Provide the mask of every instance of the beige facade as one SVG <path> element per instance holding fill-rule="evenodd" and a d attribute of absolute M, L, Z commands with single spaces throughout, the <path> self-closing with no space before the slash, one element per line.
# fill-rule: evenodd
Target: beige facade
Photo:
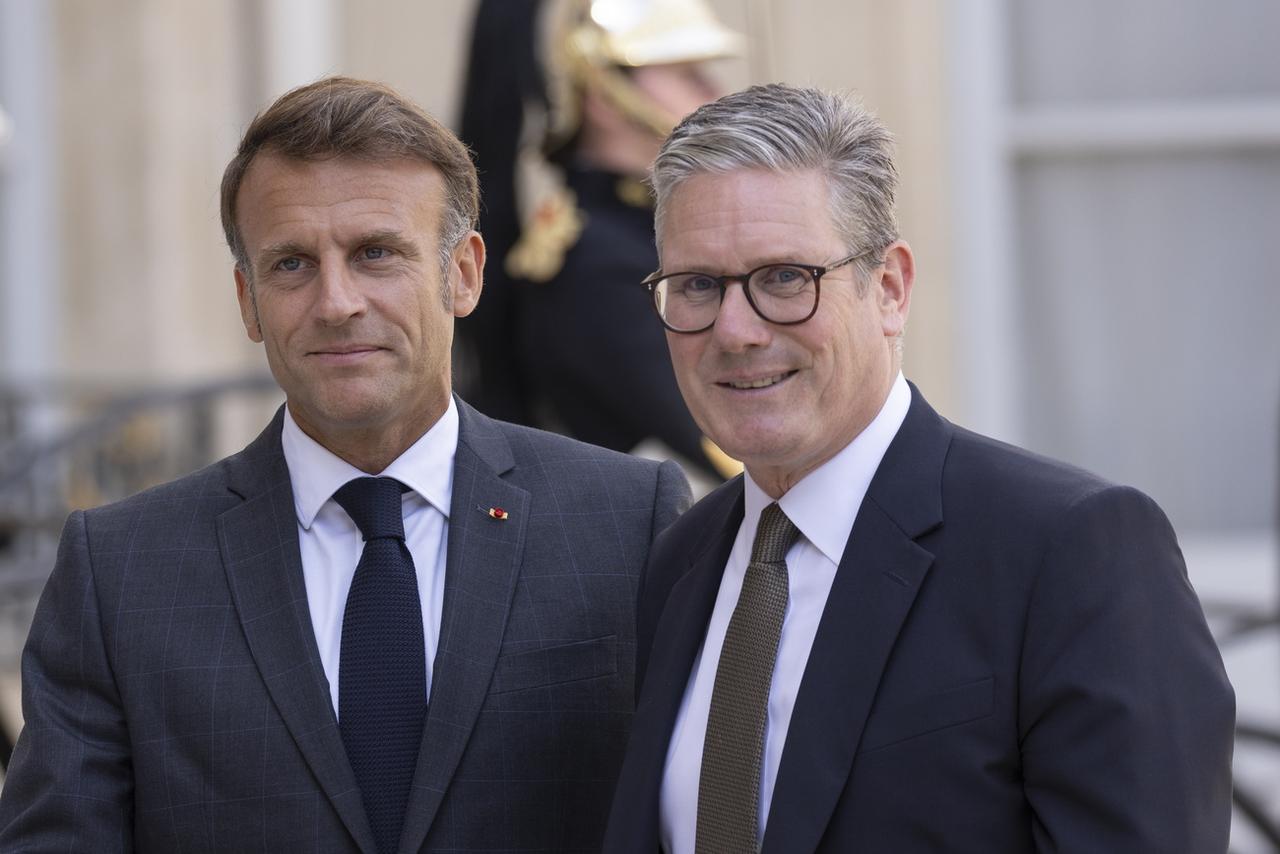
<path fill-rule="evenodd" d="M 754 2 L 747 28 L 758 56 L 751 61 L 750 82 L 773 80 L 855 92 L 896 133 L 901 183 L 898 208 L 902 235 L 912 246 L 918 263 L 918 279 L 906 338 L 905 373 L 927 390 L 932 403 L 943 411 L 953 411 L 952 343 L 950 302 L 947 157 L 945 143 L 948 133 L 944 97 L 942 0 L 909 0 L 887 3 L 877 0 L 792 0 L 788 2 Z"/>
<path fill-rule="evenodd" d="M 240 328 L 226 251 L 219 241 L 217 190 L 220 172 L 234 146 L 245 115 L 238 93 L 242 48 L 231 3 L 167 3 L 156 0 L 123 0 L 109 4 L 66 2 L 54 3 L 58 81 L 54 95 L 59 183 L 56 243 L 62 249 L 63 330 L 60 375 L 109 380 L 174 380 L 240 371 L 258 362 Z"/>
<path fill-rule="evenodd" d="M 58 189 L 56 240 L 62 254 L 63 329 L 56 373 L 77 377 L 144 381 L 201 378 L 261 367 L 261 354 L 243 337 L 233 296 L 230 261 L 221 239 L 217 205 L 219 176 L 247 119 L 284 88 L 308 78 L 288 79 L 291 73 L 339 72 L 386 81 L 452 122 L 469 40 L 470 3 L 356 2 L 249 4 L 207 0 L 173 4 L 150 0 L 122 0 L 108 4 L 61 0 L 53 5 L 54 51 L 59 73 L 55 88 Z M 908 369 L 944 407 L 949 393 L 947 303 L 941 93 L 937 2 L 886 3 L 813 0 L 788 4 L 719 0 L 722 17 L 752 36 L 752 57 L 720 69 L 728 86 L 775 79 L 855 90 L 899 133 L 903 184 L 901 211 L 903 231 L 918 252 L 921 276 L 908 339 Z M 318 28 L 297 23 L 304 7 L 330 19 Z M 318 32 L 329 36 L 301 46 L 296 38 Z"/>
<path fill-rule="evenodd" d="M 906 346 L 906 371 L 943 415 L 1136 486 L 1156 497 L 1175 523 L 1191 575 L 1221 636 L 1243 723 L 1280 721 L 1275 617 L 1280 541 L 1276 534 L 1280 348 L 1272 328 L 1280 312 L 1280 249 L 1273 236 L 1280 211 L 1280 68 L 1273 57 L 1280 5 L 1189 0 L 1172 13 L 1164 0 L 1044 0 L 710 0 L 726 21 L 750 36 L 751 56 L 720 68 L 728 87 L 773 80 L 856 91 L 898 135 L 900 175 L 899 220 L 919 265 Z M 335 72 L 385 80 L 453 124 L 469 41 L 472 0 L 0 0 L 0 106 L 11 121 L 0 132 L 0 390 L 13 381 L 70 380 L 113 387 L 181 384 L 266 370 L 262 350 L 243 335 L 217 210 L 220 174 L 251 115 L 291 86 Z M 218 452 L 244 444 L 275 401 L 258 401 L 218 415 Z M 114 462 L 108 452 L 66 461 L 69 507 L 99 502 L 104 495 L 74 489 Z M 1280 792 L 1280 764 L 1247 753 L 1242 740 L 1236 764 L 1256 792 Z M 1238 823 L 1232 851 L 1270 851 L 1249 823 Z M 40 435 L 50 419 L 0 424 Z M 162 443 L 145 431 L 127 450 L 153 450 Z M 16 502 L 51 498 L 44 484 Z"/>
<path fill-rule="evenodd" d="M 902 185 L 899 209 L 903 234 L 916 250 L 921 275 L 908 334 L 906 362 L 909 375 L 930 390 L 931 399 L 946 411 L 952 399 L 950 306 L 948 268 L 947 196 L 941 0 L 913 0 L 891 3 L 873 0 L 717 0 L 713 4 L 724 21 L 749 36 L 752 54 L 743 61 L 724 61 L 718 70 L 726 86 L 736 88 L 753 83 L 778 81 L 856 91 L 898 134 Z M 366 4 L 347 3 L 341 29 L 347 36 L 343 67 L 349 73 L 385 80 L 407 92 L 437 114 L 453 119 L 465 69 L 470 3 L 423 4 L 405 0 L 383 0 L 386 15 L 368 16 Z M 388 29 L 387 20 L 399 22 Z"/>

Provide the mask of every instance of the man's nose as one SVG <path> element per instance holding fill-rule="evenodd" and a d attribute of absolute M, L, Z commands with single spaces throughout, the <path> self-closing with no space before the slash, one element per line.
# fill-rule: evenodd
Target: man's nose
<path fill-rule="evenodd" d="M 366 308 L 366 299 L 358 279 L 344 262 L 322 262 L 318 278 L 319 292 L 317 296 L 316 309 L 317 318 L 326 325 L 340 325 L 350 319 L 363 313 Z"/>
<path fill-rule="evenodd" d="M 739 351 L 752 346 L 763 346 L 769 342 L 771 334 L 770 324 L 755 311 L 747 297 L 744 284 L 740 281 L 727 282 L 717 317 L 711 331 L 716 344 L 724 351 Z"/>

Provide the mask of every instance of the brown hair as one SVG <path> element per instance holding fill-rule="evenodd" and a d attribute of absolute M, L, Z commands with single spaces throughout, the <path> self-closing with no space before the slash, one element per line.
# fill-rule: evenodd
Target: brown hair
<path fill-rule="evenodd" d="M 338 155 L 376 161 L 406 158 L 428 163 L 439 170 L 445 182 L 445 209 L 442 216 L 440 250 L 442 266 L 447 265 L 453 248 L 477 224 L 479 204 L 477 175 L 467 148 L 452 132 L 426 112 L 385 85 L 335 75 L 289 91 L 255 117 L 244 134 L 236 154 L 226 168 L 221 185 L 221 219 L 228 245 L 241 271 L 252 280 L 252 271 L 236 218 L 237 195 L 250 164 L 259 153 L 271 152 L 302 161 Z"/>

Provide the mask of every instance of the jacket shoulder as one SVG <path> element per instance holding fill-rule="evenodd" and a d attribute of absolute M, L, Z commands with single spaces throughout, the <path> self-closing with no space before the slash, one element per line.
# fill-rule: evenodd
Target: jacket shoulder
<path fill-rule="evenodd" d="M 494 419 L 470 409 L 466 419 L 469 429 L 459 439 L 477 448 L 485 447 L 491 451 L 497 446 L 504 445 L 510 449 L 513 481 L 527 488 L 533 488 L 546 479 L 602 479 L 629 483 L 638 482 L 653 483 L 663 463 L 606 449 L 549 431 Z M 495 435 L 502 438 L 496 446 L 492 440 Z"/>
<path fill-rule="evenodd" d="M 684 474 L 673 461 L 659 462 L 605 449 L 554 433 L 488 418 L 468 408 L 465 423 L 467 428 L 459 439 L 500 471 L 504 480 L 529 492 L 539 510 L 557 514 L 609 514 L 615 519 L 626 518 L 644 530 L 647 543 L 654 533 L 666 527 L 689 503 L 689 487 Z"/>
<path fill-rule="evenodd" d="M 1041 577 L 1048 566 L 1059 566 L 1057 571 L 1088 585 L 1133 585 L 1154 573 L 1185 580 L 1185 570 L 1176 547 L 1176 535 L 1165 513 L 1152 498 L 1137 488 L 1113 482 L 1084 469 L 959 429 L 946 460 L 942 484 L 944 528 L 951 531 L 950 544 L 976 550 L 1028 580 Z M 1127 550 L 1135 555 L 1124 572 L 1117 569 Z"/>
<path fill-rule="evenodd" d="M 86 529 L 90 532 L 130 532 L 132 536 L 145 529 L 148 538 L 157 537 L 163 539 L 186 536 L 191 532 L 193 523 L 214 517 L 242 500 L 233 485 L 235 472 L 250 473 L 255 477 L 266 477 L 278 468 L 283 472 L 285 465 L 277 434 L 272 436 L 273 423 L 256 440 L 243 450 L 176 479 L 150 487 L 125 498 L 84 511 Z"/>
<path fill-rule="evenodd" d="M 655 471 L 661 463 L 604 448 L 562 435 L 536 428 L 490 419 L 490 423 L 503 433 L 510 443 L 518 465 L 549 465 L 573 461 L 585 461 L 623 471 L 645 472 Z"/>
<path fill-rule="evenodd" d="M 673 586 L 699 556 L 731 528 L 735 532 L 741 520 L 743 493 L 743 476 L 739 475 L 721 485 L 703 497 L 662 531 L 655 539 L 649 563 L 646 596 L 656 595 L 665 602 L 665 592 Z"/>
<path fill-rule="evenodd" d="M 967 493 L 981 495 L 983 501 L 996 504 L 1010 511 L 1020 508 L 1031 510 L 1038 508 L 1045 512 L 1060 513 L 1091 496 L 1117 489 L 1118 485 L 1090 471 L 956 426 L 946 460 L 943 483 L 945 493 L 950 497 L 960 497 Z"/>
<path fill-rule="evenodd" d="M 228 497 L 227 482 L 224 469 L 227 460 L 225 459 L 177 479 L 148 488 L 123 499 L 105 504 L 85 511 L 87 518 L 98 521 L 144 513 L 153 514 L 175 505 Z"/>

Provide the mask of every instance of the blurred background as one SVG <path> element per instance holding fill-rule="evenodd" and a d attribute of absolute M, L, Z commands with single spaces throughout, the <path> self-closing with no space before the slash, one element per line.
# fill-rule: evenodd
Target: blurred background
<path fill-rule="evenodd" d="M 711 0 L 722 21 L 748 37 L 745 56 L 717 62 L 713 73 L 726 89 L 772 80 L 854 90 L 899 136 L 901 227 L 917 254 L 919 274 L 906 346 L 906 374 L 953 421 L 1139 486 L 1156 498 L 1173 520 L 1239 697 L 1235 852 L 1280 851 L 1280 548 L 1280 333 L 1280 67 L 1275 51 L 1280 5 L 1272 0 L 1076 0 Z M 0 720 L 9 737 L 18 729 L 17 657 L 65 515 L 183 473 L 243 446 L 280 402 L 262 355 L 244 336 L 218 220 L 218 181 L 248 120 L 288 88 L 336 72 L 386 81 L 457 128 L 473 11 L 471 0 L 0 0 L 0 684 Z"/>

